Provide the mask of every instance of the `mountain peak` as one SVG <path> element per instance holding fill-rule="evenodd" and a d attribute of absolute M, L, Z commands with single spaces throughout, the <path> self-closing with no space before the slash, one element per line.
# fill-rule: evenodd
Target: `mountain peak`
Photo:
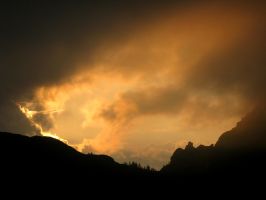
<path fill-rule="evenodd" d="M 241 121 L 237 123 L 236 127 L 231 130 L 226 132 L 220 136 L 215 146 L 218 148 L 233 148 L 242 149 L 246 148 L 250 149 L 259 148 L 265 148 L 266 146 L 266 109 L 262 108 L 259 109 L 257 108 L 245 116 Z"/>

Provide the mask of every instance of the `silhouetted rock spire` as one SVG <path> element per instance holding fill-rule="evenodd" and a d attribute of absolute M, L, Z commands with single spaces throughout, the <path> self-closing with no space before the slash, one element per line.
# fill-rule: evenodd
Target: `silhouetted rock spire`
<path fill-rule="evenodd" d="M 193 143 L 192 142 L 188 142 L 187 147 L 186 145 L 185 150 L 189 150 L 187 151 L 192 150 L 194 149 Z"/>

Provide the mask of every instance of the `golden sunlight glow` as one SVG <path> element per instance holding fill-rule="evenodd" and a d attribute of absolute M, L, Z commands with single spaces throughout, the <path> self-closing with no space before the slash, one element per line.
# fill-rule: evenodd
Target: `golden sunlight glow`
<path fill-rule="evenodd" d="M 26 107 L 23 106 L 18 103 L 17 104 L 17 105 L 22 113 L 23 113 L 36 129 L 39 130 L 42 136 L 50 137 L 61 141 L 67 144 L 68 144 L 68 141 L 58 136 L 54 133 L 48 132 L 43 130 L 42 126 L 38 123 L 33 120 L 34 116 L 34 115 L 38 113 L 38 111 L 34 111 L 30 110 Z"/>
<path fill-rule="evenodd" d="M 214 143 L 222 132 L 232 128 L 242 115 L 241 110 L 243 105 L 236 94 L 217 94 L 212 91 L 202 91 L 196 86 L 191 86 L 191 75 L 200 68 L 202 60 L 206 59 L 211 53 L 229 48 L 236 42 L 242 42 L 236 39 L 246 34 L 250 28 L 243 17 L 238 13 L 226 13 L 222 11 L 215 13 L 202 12 L 192 10 L 191 12 L 174 14 L 158 20 L 146 27 L 139 28 L 139 33 L 135 33 L 125 41 L 118 41 L 112 46 L 98 50 L 94 63 L 84 63 L 78 72 L 60 84 L 38 88 L 33 99 L 25 104 L 17 104 L 20 110 L 39 131 L 42 135 L 55 138 L 71 145 L 80 151 L 85 152 L 102 153 L 112 155 L 120 161 L 126 161 L 129 155 L 135 159 L 144 156 L 148 158 L 159 158 L 158 150 L 165 152 L 160 162 L 161 166 L 177 146 L 182 146 L 188 141 L 192 141 L 196 144 L 209 144 Z M 39 114 L 43 114 L 47 121 L 38 121 L 34 118 Z M 41 107 L 41 112 L 31 105 L 37 102 Z M 47 122 L 53 125 L 48 128 L 44 128 Z M 154 145 L 160 146 L 156 152 Z M 221 23 L 217 23 L 220 19 Z"/>

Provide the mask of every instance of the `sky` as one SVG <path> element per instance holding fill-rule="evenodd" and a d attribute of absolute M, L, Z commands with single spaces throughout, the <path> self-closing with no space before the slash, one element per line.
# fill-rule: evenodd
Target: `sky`
<path fill-rule="evenodd" d="M 0 130 L 32 136 L 37 135 L 51 136 L 60 139 L 82 152 L 87 153 L 107 154 L 120 162 L 136 161 L 158 169 L 168 162 L 174 150 L 179 147 L 183 147 L 191 140 L 196 146 L 200 144 L 209 145 L 215 143 L 223 132 L 231 129 L 247 113 L 255 107 L 265 104 L 266 66 L 265 58 L 266 4 L 262 1 L 206 1 L 142 0 L 114 1 L 101 0 L 97 1 L 53 1 L 1 2 L 0 11 L 1 20 L 0 81 Z"/>

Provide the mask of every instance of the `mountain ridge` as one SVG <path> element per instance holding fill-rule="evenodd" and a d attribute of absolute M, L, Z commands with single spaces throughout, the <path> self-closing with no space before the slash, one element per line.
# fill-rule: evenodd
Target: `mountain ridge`
<path fill-rule="evenodd" d="M 187 178 L 197 179 L 197 177 L 211 178 L 235 178 L 236 180 L 241 177 L 250 178 L 261 176 L 265 177 L 266 145 L 266 118 L 264 112 L 259 111 L 250 113 L 239 122 L 235 128 L 222 134 L 215 145 L 194 147 L 190 141 L 184 149 L 179 148 L 172 155 L 169 163 L 164 166 L 161 170 L 157 171 L 148 168 L 144 168 L 136 163 L 126 164 L 117 163 L 114 159 L 109 156 L 104 155 L 84 154 L 79 152 L 73 148 L 62 142 L 53 138 L 38 136 L 29 137 L 5 132 L 0 132 L 0 151 L 1 167 L 2 176 L 7 175 L 14 178 L 21 177 L 25 178 L 33 174 L 42 179 L 56 177 L 60 180 L 65 180 L 66 177 L 77 180 L 77 176 L 94 180 L 98 180 L 103 178 L 110 181 L 114 179 L 123 180 L 159 180 L 163 179 L 172 180 L 188 180 Z"/>
<path fill-rule="evenodd" d="M 202 145 L 194 148 L 193 143 L 189 142 L 185 149 L 180 148 L 175 151 L 170 160 L 170 162 L 161 169 L 162 173 L 178 176 L 189 176 L 193 175 L 208 176 L 224 178 L 233 177 L 237 178 L 244 177 L 253 178 L 257 176 L 265 176 L 266 150 L 266 114 L 265 109 L 257 109 L 246 115 L 233 129 L 222 134 L 217 141 L 215 145 L 206 146 Z"/>

